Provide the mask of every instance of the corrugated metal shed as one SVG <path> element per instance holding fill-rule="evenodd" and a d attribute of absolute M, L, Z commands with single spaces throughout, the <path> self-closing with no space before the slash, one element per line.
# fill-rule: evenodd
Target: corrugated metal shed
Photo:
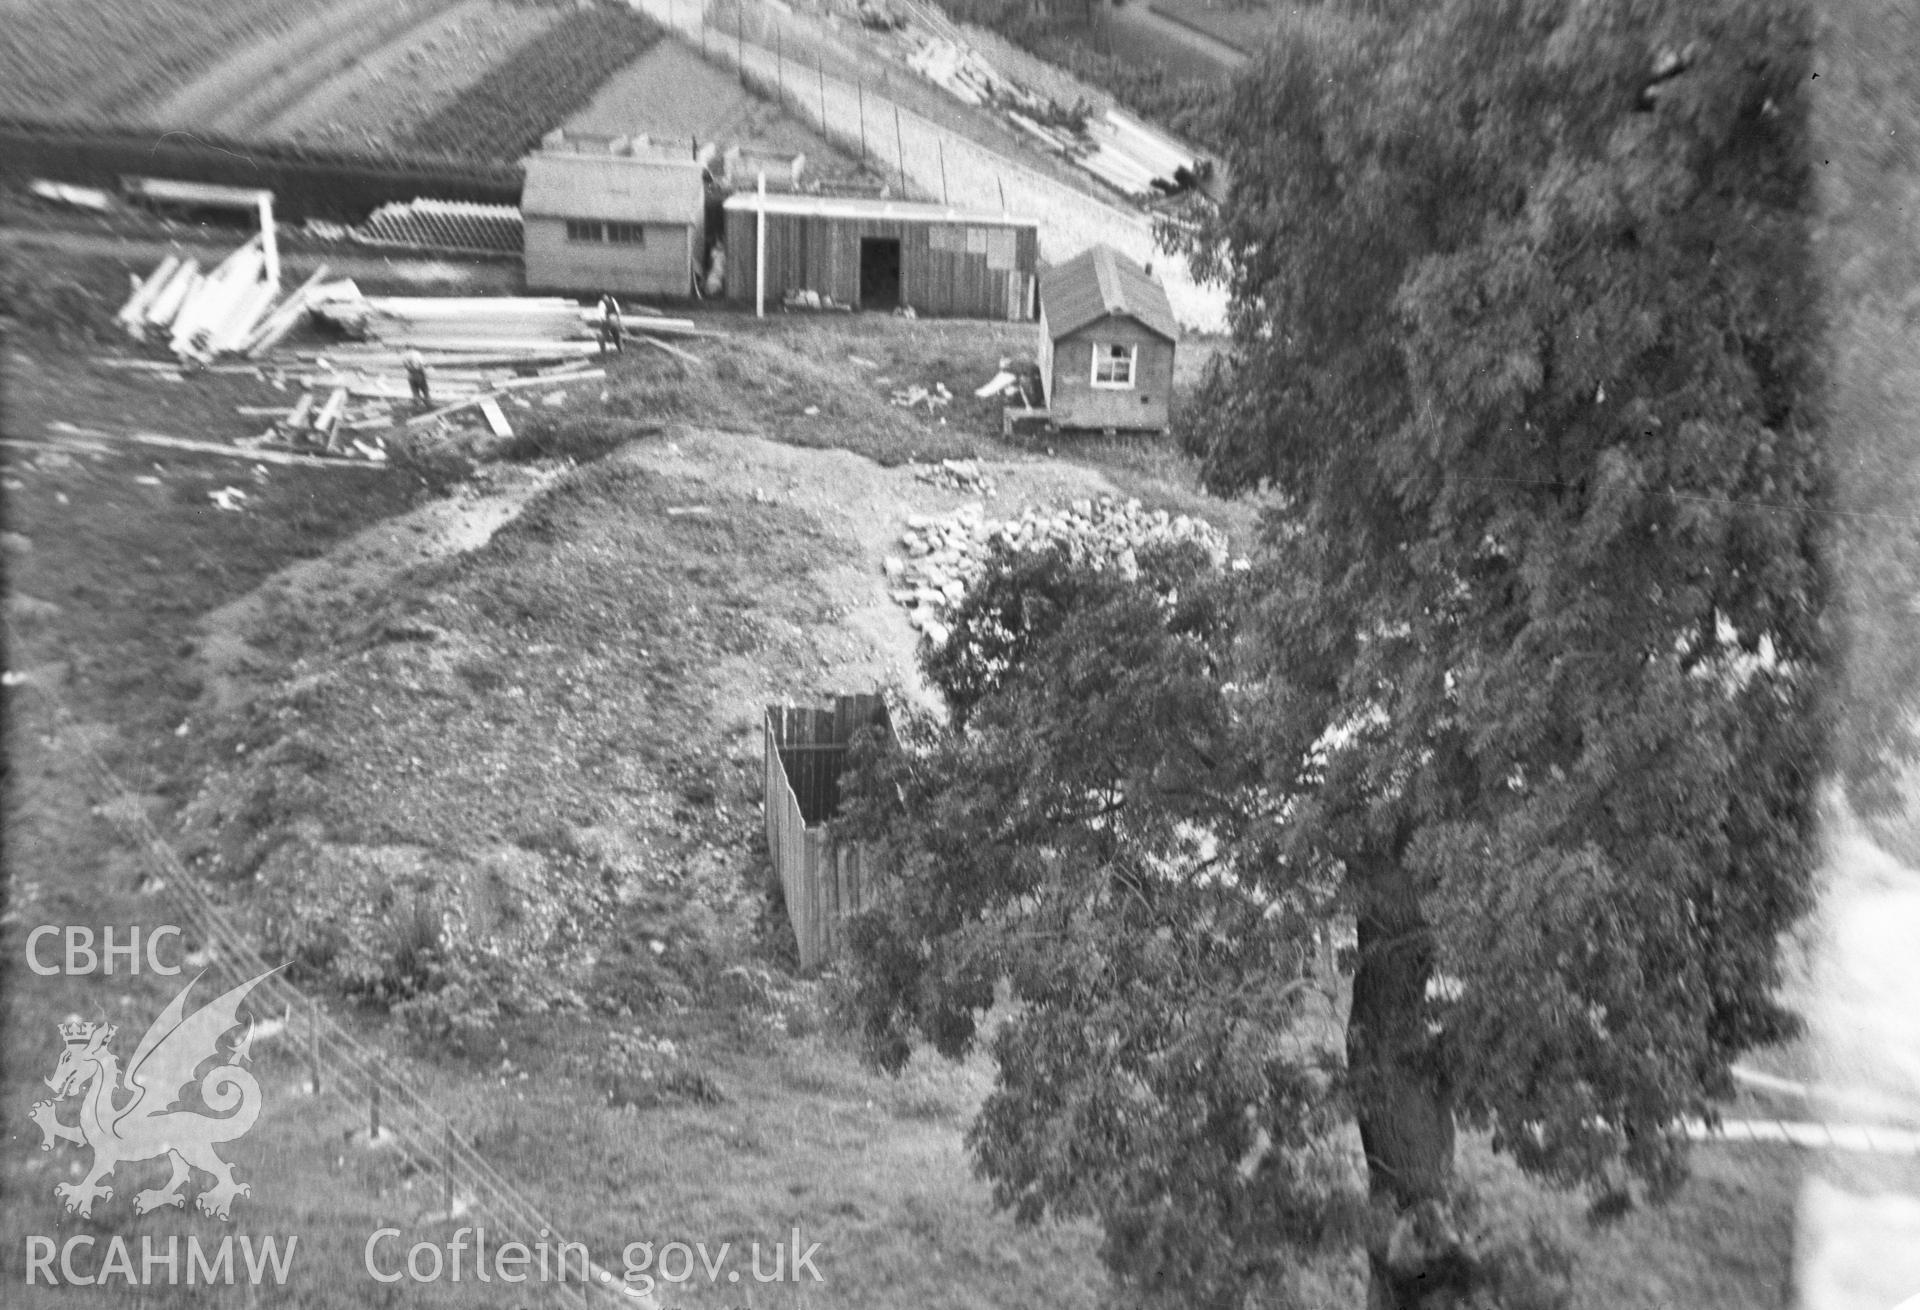
<path fill-rule="evenodd" d="M 1053 340 L 1058 341 L 1108 316 L 1128 316 L 1169 341 L 1177 341 L 1180 333 L 1164 288 L 1145 269 L 1110 247 L 1100 244 L 1060 264 L 1044 270 L 1039 283 L 1044 317 Z"/>

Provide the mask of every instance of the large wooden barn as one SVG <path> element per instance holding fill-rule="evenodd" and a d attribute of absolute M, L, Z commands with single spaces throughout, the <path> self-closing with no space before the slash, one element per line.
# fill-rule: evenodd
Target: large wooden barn
<path fill-rule="evenodd" d="M 645 138 L 592 136 L 555 131 L 543 141 L 541 151 L 527 158 L 521 205 L 526 282 L 529 290 L 681 297 L 691 295 L 696 267 L 704 255 L 705 204 L 704 165 L 687 146 L 657 146 Z"/>
<path fill-rule="evenodd" d="M 1107 246 L 1097 246 L 1043 272 L 1040 282 L 1039 362 L 1043 391 L 1052 421 L 1061 428 L 1167 429 L 1179 330 L 1165 290 L 1148 269 Z"/>
<path fill-rule="evenodd" d="M 791 291 L 811 292 L 838 305 L 883 312 L 910 307 L 917 315 L 1030 321 L 1038 259 L 1038 229 L 1033 221 L 924 203 L 799 194 L 742 193 L 725 201 L 728 297 L 753 303 L 762 290 L 767 304 L 779 305 Z M 760 222 L 765 221 L 766 276 L 763 290 L 758 284 L 757 253 Z"/>

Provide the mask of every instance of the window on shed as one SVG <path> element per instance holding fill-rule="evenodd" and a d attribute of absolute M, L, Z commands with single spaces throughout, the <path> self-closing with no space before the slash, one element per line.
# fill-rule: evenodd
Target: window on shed
<path fill-rule="evenodd" d="M 632 222 L 610 222 L 605 225 L 607 234 L 606 239 L 609 243 L 633 246 L 645 246 L 645 229 L 643 224 Z"/>
<path fill-rule="evenodd" d="M 575 243 L 600 243 L 606 241 L 605 226 L 600 222 L 568 219 L 565 224 L 567 241 Z"/>
<path fill-rule="evenodd" d="M 1096 343 L 1093 348 L 1093 360 L 1092 385 L 1096 387 L 1131 388 L 1135 385 L 1135 367 L 1137 360 L 1137 346 Z"/>

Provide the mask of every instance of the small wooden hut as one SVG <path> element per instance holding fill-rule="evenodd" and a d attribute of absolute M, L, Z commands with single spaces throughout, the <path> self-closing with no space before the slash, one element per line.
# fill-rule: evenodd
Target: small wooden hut
<path fill-rule="evenodd" d="M 1076 257 L 1041 271 L 1039 289 L 1041 312 L 1038 340 L 1042 386 L 1052 421 L 1061 428 L 1165 430 L 1170 423 L 1170 402 L 1179 332 L 1166 292 L 1149 270 L 1109 247 L 1096 246 Z"/>

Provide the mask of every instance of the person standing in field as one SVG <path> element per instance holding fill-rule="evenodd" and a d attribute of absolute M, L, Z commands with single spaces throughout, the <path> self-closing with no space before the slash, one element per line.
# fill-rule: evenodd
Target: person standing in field
<path fill-rule="evenodd" d="M 600 345 L 602 355 L 611 350 L 615 353 L 622 353 L 624 328 L 619 304 L 611 294 L 605 294 L 600 301 Z"/>
<path fill-rule="evenodd" d="M 402 359 L 414 404 L 419 408 L 424 409 L 432 407 L 426 362 L 419 349 L 410 349 Z"/>

